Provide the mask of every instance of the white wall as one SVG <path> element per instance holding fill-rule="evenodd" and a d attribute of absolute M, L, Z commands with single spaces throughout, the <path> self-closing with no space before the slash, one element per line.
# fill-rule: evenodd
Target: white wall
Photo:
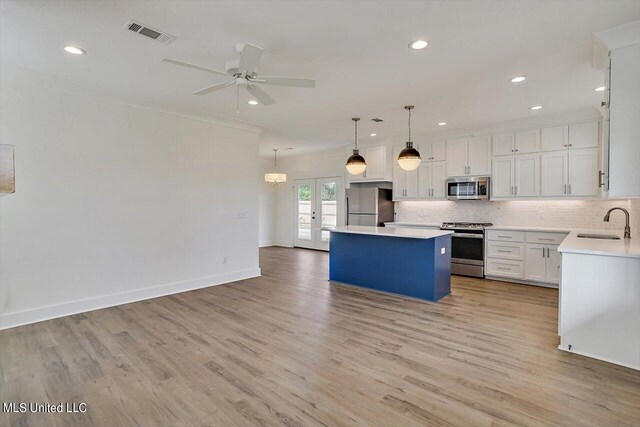
<path fill-rule="evenodd" d="M 15 144 L 16 166 L 16 193 L 0 198 L 0 328 L 8 327 L 87 310 L 258 275 L 258 133 L 254 130 L 231 127 L 69 94 L 64 92 L 5 79 L 1 81 L 0 137 L 3 144 Z"/>
<path fill-rule="evenodd" d="M 260 247 L 271 246 L 275 244 L 276 238 L 276 224 L 275 220 L 276 204 L 276 186 L 264 182 L 264 174 L 273 171 L 273 160 L 268 158 L 260 158 L 260 174 L 259 179 L 260 183 L 259 206 L 259 241 Z"/>

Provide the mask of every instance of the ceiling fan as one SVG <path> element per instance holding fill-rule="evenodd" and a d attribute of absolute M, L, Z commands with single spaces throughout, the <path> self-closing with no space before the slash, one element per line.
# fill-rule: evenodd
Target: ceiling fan
<path fill-rule="evenodd" d="M 165 57 L 162 61 L 172 64 L 223 76 L 232 80 L 227 82 L 215 84 L 199 90 L 192 94 L 200 96 L 215 92 L 225 88 L 235 86 L 237 94 L 237 110 L 239 110 L 239 88 L 243 87 L 258 101 L 264 105 L 270 105 L 275 103 L 274 99 L 262 89 L 258 85 L 274 85 L 281 86 L 311 88 L 315 87 L 315 80 L 309 79 L 287 77 L 269 76 L 259 76 L 256 71 L 259 62 L 264 52 L 263 48 L 248 43 L 244 44 L 237 44 L 236 49 L 240 54 L 240 58 L 236 60 L 227 61 L 225 65 L 225 72 Z"/>

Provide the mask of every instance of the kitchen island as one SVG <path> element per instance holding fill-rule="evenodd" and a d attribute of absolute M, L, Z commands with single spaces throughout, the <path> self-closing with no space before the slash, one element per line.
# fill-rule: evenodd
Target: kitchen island
<path fill-rule="evenodd" d="M 450 293 L 451 263 L 451 231 L 358 226 L 344 226 L 331 229 L 329 265 L 329 280 L 371 289 L 403 295 L 436 302 Z"/>

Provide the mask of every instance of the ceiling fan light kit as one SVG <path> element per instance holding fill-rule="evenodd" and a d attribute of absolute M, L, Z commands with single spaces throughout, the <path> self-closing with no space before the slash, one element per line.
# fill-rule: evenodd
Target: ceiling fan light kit
<path fill-rule="evenodd" d="M 279 173 L 277 170 L 277 151 L 279 150 L 274 148 L 274 172 L 264 174 L 264 179 L 266 183 L 277 185 L 286 182 L 286 173 Z"/>
<path fill-rule="evenodd" d="M 310 79 L 274 76 L 261 76 L 257 74 L 256 70 L 264 52 L 260 47 L 248 43 L 235 47 L 240 50 L 240 59 L 226 62 L 224 72 L 178 60 L 167 58 L 163 58 L 164 62 L 213 74 L 223 76 L 233 80 L 228 82 L 218 83 L 192 93 L 198 96 L 206 95 L 235 85 L 237 93 L 236 105 L 239 106 L 239 88 L 242 87 L 248 91 L 250 95 L 262 105 L 271 105 L 275 103 L 274 99 L 257 85 L 269 85 L 290 87 L 315 88 L 315 80 Z"/>
<path fill-rule="evenodd" d="M 357 147 L 357 124 L 360 119 L 356 117 L 351 119 L 354 121 L 355 129 L 355 145 L 353 150 L 353 154 L 349 157 L 346 164 L 346 168 L 349 173 L 353 175 L 358 175 L 362 174 L 365 170 L 367 165 L 365 159 L 359 154 L 359 150 Z"/>
<path fill-rule="evenodd" d="M 410 105 L 403 107 L 409 112 L 408 127 L 409 132 L 408 137 L 408 141 L 406 141 L 406 147 L 399 153 L 398 160 L 399 167 L 407 171 L 415 170 L 420 165 L 421 161 L 420 153 L 413 147 L 413 143 L 411 140 L 411 111 L 415 106 Z"/>

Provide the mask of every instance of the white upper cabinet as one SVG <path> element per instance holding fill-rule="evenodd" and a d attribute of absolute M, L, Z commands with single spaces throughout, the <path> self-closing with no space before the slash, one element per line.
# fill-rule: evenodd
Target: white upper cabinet
<path fill-rule="evenodd" d="M 569 126 L 569 135 L 568 140 L 570 149 L 593 148 L 598 146 L 598 127 L 599 123 L 596 121 L 591 121 L 585 123 L 573 124 Z"/>
<path fill-rule="evenodd" d="M 567 194 L 568 168 L 568 151 L 557 151 L 555 152 L 543 153 L 541 156 L 541 196 L 564 196 Z"/>
<path fill-rule="evenodd" d="M 598 172 L 598 150 L 594 148 L 589 149 L 571 150 L 568 154 L 568 195 L 573 196 L 593 196 L 598 195 L 598 183 L 599 179 Z"/>
<path fill-rule="evenodd" d="M 541 157 L 541 196 L 594 196 L 598 195 L 598 148 L 589 148 L 591 149 L 571 150 L 543 153 Z"/>
<path fill-rule="evenodd" d="M 383 181 L 387 181 L 391 180 L 391 164 L 387 162 L 388 155 L 388 150 L 387 146 L 372 146 L 360 148 L 360 155 L 363 156 L 367 164 L 365 171 L 362 174 L 355 176 L 348 174 L 347 178 L 350 182 Z M 353 149 L 349 149 L 348 154 L 351 155 Z"/>
<path fill-rule="evenodd" d="M 515 168 L 514 183 L 515 187 L 514 192 L 517 197 L 534 197 L 539 196 L 540 192 L 539 159 L 539 154 L 515 155 Z"/>
<path fill-rule="evenodd" d="M 448 140 L 446 142 L 447 176 L 462 176 L 467 175 L 467 148 L 468 142 L 467 138 L 458 138 L 460 139 Z"/>
<path fill-rule="evenodd" d="M 502 134 L 493 135 L 492 140 L 492 152 L 493 156 L 512 155 L 514 152 L 514 147 L 515 133 L 506 133 Z"/>
<path fill-rule="evenodd" d="M 422 199 L 445 198 L 445 184 L 446 176 L 445 167 L 446 169 L 445 162 L 425 162 L 427 163 L 422 163 L 418 169 L 418 197 Z"/>
<path fill-rule="evenodd" d="M 418 197 L 419 181 L 419 168 L 411 171 L 406 171 L 394 164 L 393 169 L 393 200 L 400 200 L 417 199 Z"/>
<path fill-rule="evenodd" d="M 444 140 L 439 141 L 428 143 L 429 146 L 430 158 L 431 161 L 446 161 L 446 145 Z"/>
<path fill-rule="evenodd" d="M 493 162 L 492 172 L 493 172 L 491 183 L 492 185 L 492 189 L 490 197 L 494 198 L 507 197 L 512 197 L 514 194 L 514 182 L 513 184 L 514 177 L 515 161 L 514 156 L 509 156 L 507 157 L 499 157 L 494 159 Z"/>
<path fill-rule="evenodd" d="M 491 171 L 491 136 L 483 136 L 479 137 L 469 138 L 468 143 L 468 157 L 467 161 L 468 169 L 468 175 L 488 175 Z"/>
<path fill-rule="evenodd" d="M 540 129 L 534 129 L 532 130 L 528 130 L 520 131 L 515 133 L 515 153 L 518 154 L 537 153 L 540 149 Z"/>
<path fill-rule="evenodd" d="M 569 127 L 565 125 L 563 126 L 558 126 L 548 127 L 542 128 L 541 133 L 541 151 L 553 151 L 564 150 L 568 148 L 568 133 Z"/>
<path fill-rule="evenodd" d="M 492 192 L 491 197 L 496 198 L 527 197 L 534 197 L 539 196 L 540 192 L 539 185 L 540 180 L 539 173 L 539 154 L 526 154 L 528 155 L 507 156 L 494 158 L 492 172 Z"/>

